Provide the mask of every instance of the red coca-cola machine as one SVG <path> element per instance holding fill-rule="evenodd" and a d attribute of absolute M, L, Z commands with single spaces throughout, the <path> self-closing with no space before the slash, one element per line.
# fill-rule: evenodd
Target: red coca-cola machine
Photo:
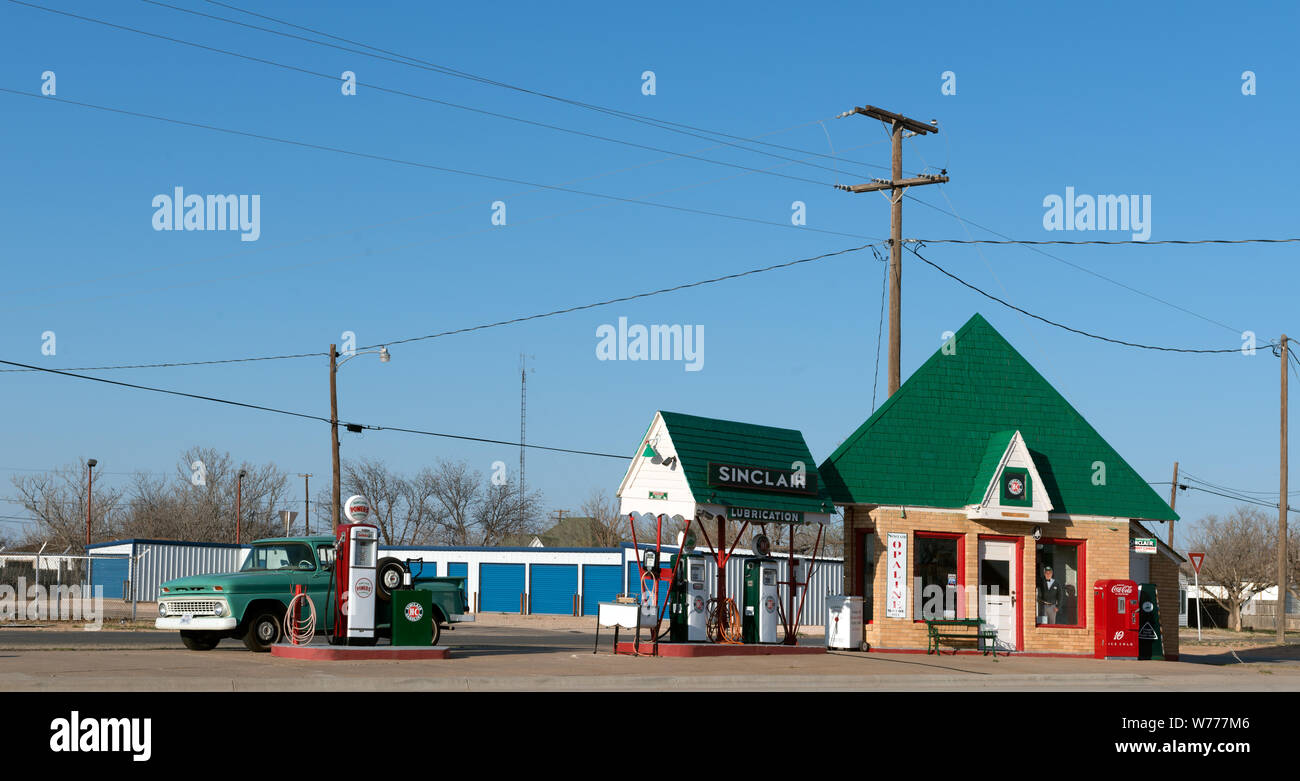
<path fill-rule="evenodd" d="M 1094 587 L 1095 644 L 1094 658 L 1113 659 L 1137 659 L 1139 650 L 1139 618 L 1140 614 L 1137 583 L 1130 580 L 1111 579 L 1096 581 Z"/>

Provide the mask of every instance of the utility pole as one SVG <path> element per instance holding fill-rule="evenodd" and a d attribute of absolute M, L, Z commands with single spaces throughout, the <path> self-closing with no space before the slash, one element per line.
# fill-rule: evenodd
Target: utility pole
<path fill-rule="evenodd" d="M 557 519 L 556 522 L 557 526 L 562 520 L 564 514 L 569 511 L 563 510 L 556 510 Z"/>
<path fill-rule="evenodd" d="M 870 183 L 854 185 L 836 185 L 837 189 L 855 193 L 889 190 L 891 206 L 890 271 L 889 286 L 890 338 L 888 394 L 892 395 L 901 385 L 901 337 L 902 197 L 908 187 L 949 182 L 945 169 L 938 175 L 923 175 L 906 179 L 902 178 L 902 143 L 904 129 L 916 136 L 938 132 L 936 119 L 927 124 L 869 105 L 844 112 L 839 117 L 860 114 L 882 121 L 890 127 L 892 146 L 891 180 L 873 179 Z"/>
<path fill-rule="evenodd" d="M 1175 461 L 1172 480 L 1170 500 L 1170 504 L 1171 510 L 1175 508 L 1178 485 L 1179 462 Z M 1174 550 L 1174 521 L 1171 519 L 1168 524 L 1168 543 L 1170 548 Z"/>
<path fill-rule="evenodd" d="M 309 509 L 309 479 L 312 475 L 309 473 L 303 474 L 297 475 L 304 478 L 304 516 L 305 528 L 304 535 L 310 535 Z"/>
<path fill-rule="evenodd" d="M 329 348 L 330 366 L 329 386 L 330 390 L 330 413 L 332 448 L 332 474 L 333 478 L 332 499 L 331 534 L 337 534 L 337 527 L 340 521 L 341 487 L 341 478 L 339 446 L 336 380 L 338 355 L 336 345 L 332 343 Z"/>
<path fill-rule="evenodd" d="M 1278 597 L 1275 609 L 1277 640 L 1279 646 L 1285 646 L 1286 615 L 1285 610 L 1288 580 L 1287 553 L 1288 472 L 1288 368 L 1289 358 L 1288 337 L 1282 333 L 1280 359 L 1281 371 L 1280 428 L 1280 476 L 1277 586 L 1278 590 Z"/>

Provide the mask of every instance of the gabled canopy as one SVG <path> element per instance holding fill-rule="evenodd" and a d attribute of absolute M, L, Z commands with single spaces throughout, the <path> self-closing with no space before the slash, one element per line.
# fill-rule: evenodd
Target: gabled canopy
<path fill-rule="evenodd" d="M 993 436 L 999 432 L 1021 432 L 1054 513 L 1177 521 L 1178 516 L 1087 422 L 984 318 L 976 313 L 949 341 L 951 348 L 938 350 L 866 421 L 853 432 L 818 469 L 836 503 L 964 508 L 989 486 L 981 480 Z"/>

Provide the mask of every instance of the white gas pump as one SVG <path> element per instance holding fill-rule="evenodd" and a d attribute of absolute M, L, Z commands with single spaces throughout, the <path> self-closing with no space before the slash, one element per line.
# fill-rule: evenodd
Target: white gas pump
<path fill-rule="evenodd" d="M 348 500 L 345 511 L 349 519 L 357 522 L 339 525 L 336 543 L 335 570 L 335 587 L 336 615 L 333 634 L 334 642 L 349 645 L 374 645 L 376 636 L 376 578 L 378 535 L 378 527 L 360 522 L 369 516 L 369 508 L 363 497 L 355 496 Z"/>
<path fill-rule="evenodd" d="M 707 640 L 707 630 L 708 614 L 706 608 L 709 597 L 709 593 L 706 575 L 706 562 L 701 554 L 688 554 L 683 561 L 686 574 L 685 587 L 686 591 L 687 641 L 694 642 L 703 642 Z"/>

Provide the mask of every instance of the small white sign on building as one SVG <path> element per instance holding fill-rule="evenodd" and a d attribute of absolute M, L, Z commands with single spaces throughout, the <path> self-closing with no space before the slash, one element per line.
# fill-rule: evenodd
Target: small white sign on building
<path fill-rule="evenodd" d="M 886 618 L 907 618 L 907 533 L 887 533 L 887 593 Z"/>

